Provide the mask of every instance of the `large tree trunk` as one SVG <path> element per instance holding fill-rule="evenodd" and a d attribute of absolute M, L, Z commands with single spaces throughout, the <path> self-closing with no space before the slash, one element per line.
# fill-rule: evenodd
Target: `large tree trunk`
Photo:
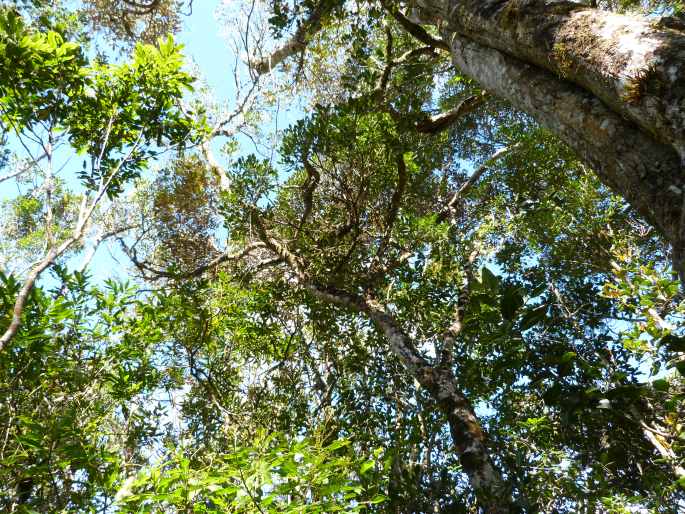
<path fill-rule="evenodd" d="M 455 35 L 486 47 L 499 50 L 522 61 L 547 70 L 569 82 L 575 83 L 595 95 L 615 112 L 631 120 L 658 140 L 674 147 L 685 161 L 685 32 L 665 27 L 655 21 L 640 17 L 623 15 L 586 7 L 570 1 L 528 0 L 419 0 L 445 35 Z"/>
<path fill-rule="evenodd" d="M 684 179 L 679 157 L 669 145 L 659 143 L 632 123 L 613 112 L 595 96 L 575 85 L 562 80 L 536 66 L 523 63 L 500 52 L 460 38 L 453 38 L 451 45 L 454 63 L 465 73 L 478 79 L 485 88 L 510 102 L 516 107 L 534 117 L 538 122 L 558 135 L 590 166 L 594 169 L 602 181 L 620 195 L 669 239 L 673 246 L 676 258 L 683 250 L 682 224 Z"/>
<path fill-rule="evenodd" d="M 590 8 L 566 1 L 519 0 L 419 0 L 421 17 L 435 24 L 450 47 L 454 63 L 461 71 L 477 80 L 487 89 L 533 116 L 541 124 L 557 134 L 568 144 L 596 171 L 603 182 L 623 197 L 671 242 L 675 264 L 684 279 L 685 238 L 683 222 L 685 143 L 685 32 L 640 17 L 626 16 Z"/>

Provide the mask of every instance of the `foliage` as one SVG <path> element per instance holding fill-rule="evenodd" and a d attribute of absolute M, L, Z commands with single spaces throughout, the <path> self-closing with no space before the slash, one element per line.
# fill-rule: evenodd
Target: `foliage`
<path fill-rule="evenodd" d="M 86 510 L 95 505 L 103 508 L 113 503 L 112 489 L 120 472 L 136 458 L 138 448 L 156 429 L 141 414 L 149 408 L 138 394 L 153 386 L 158 376 L 145 347 L 121 336 L 127 329 L 127 312 L 134 301 L 132 289 L 111 281 L 104 290 L 92 288 L 83 274 L 67 275 L 61 270 L 63 285 L 55 291 L 34 288 L 27 309 L 26 321 L 10 351 L 4 352 L 0 360 L 2 450 L 0 454 L 0 504 L 5 511 L 12 512 L 22 505 L 25 511 L 37 510 L 57 512 Z M 3 276 L 1 289 L 3 310 L 12 304 L 18 285 L 13 278 Z M 142 408 L 138 416 L 128 415 L 133 404 Z"/>
<path fill-rule="evenodd" d="M 383 495 L 368 496 L 380 484 L 373 480 L 369 489 L 369 476 L 378 465 L 373 458 L 368 460 L 350 455 L 349 441 L 338 440 L 321 447 L 321 442 L 304 440 L 298 442 L 288 441 L 281 435 L 273 433 L 268 436 L 257 434 L 251 447 L 234 447 L 229 454 L 211 455 L 207 460 L 178 451 L 151 469 L 147 469 L 126 483 L 118 494 L 119 500 L 132 512 L 165 512 L 171 507 L 174 511 L 197 512 L 276 512 L 309 513 L 346 511 L 351 512 L 364 511 L 368 505 L 375 505 L 386 501 Z"/>
<path fill-rule="evenodd" d="M 91 0 L 79 11 L 35 1 L 0 10 L 0 117 L 3 139 L 2 172 L 15 165 L 17 193 L 3 200 L 2 264 L 10 273 L 0 276 L 0 331 L 7 329 L 31 266 L 73 235 L 88 201 L 103 198 L 69 252 L 52 259 L 29 291 L 15 338 L 0 353 L 0 508 L 9 512 L 476 512 L 485 506 L 474 464 L 492 463 L 509 493 L 511 512 L 678 512 L 685 503 L 685 325 L 685 302 L 661 238 L 549 132 L 454 71 L 426 31 L 417 41 L 395 10 L 400 4 L 272 1 L 261 15 L 270 23 L 244 41 L 298 34 L 299 55 L 266 85 L 256 74 L 249 93 L 267 98 L 223 119 L 204 106 L 174 40 L 156 38 L 178 29 L 182 2 Z M 276 96 L 285 103 L 304 95 L 307 114 L 277 133 L 277 145 L 255 130 L 257 152 L 246 151 L 241 133 Z M 134 45 L 129 59 L 93 58 L 81 21 Z M 53 148 L 63 144 L 83 166 L 56 177 Z M 678 10 L 678 2 L 609 2 L 602 9 Z M 92 279 L 86 269 L 98 245 L 108 237 L 123 250 L 101 260 Z M 130 283 L 109 278 L 128 256 Z M 480 440 L 486 458 L 468 455 Z"/>

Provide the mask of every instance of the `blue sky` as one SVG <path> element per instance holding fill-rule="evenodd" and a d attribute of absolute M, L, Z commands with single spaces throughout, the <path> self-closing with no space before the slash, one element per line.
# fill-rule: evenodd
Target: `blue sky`
<path fill-rule="evenodd" d="M 236 93 L 231 73 L 234 57 L 225 39 L 221 36 L 222 28 L 214 15 L 222 0 L 203 0 L 194 2 L 192 15 L 182 17 L 183 29 L 174 38 L 185 46 L 183 52 L 190 64 L 201 73 L 201 78 L 212 90 L 217 100 L 232 106 Z M 91 274 L 97 282 L 113 276 L 123 279 L 127 276 L 126 270 L 131 265 L 114 244 L 110 246 L 114 254 L 108 251 L 106 245 L 101 245 L 90 267 Z M 59 175 L 70 187 L 76 190 L 81 188 L 74 172 L 79 167 L 81 160 L 66 146 L 56 156 L 56 163 L 67 163 Z M 19 191 L 26 191 L 26 185 L 18 189 L 15 181 L 11 180 L 0 184 L 0 200 L 6 200 L 15 197 Z M 10 141 L 9 147 L 22 157 L 25 153 L 17 141 Z M 69 261 L 74 265 L 78 265 L 81 257 L 77 256 Z M 41 281 L 50 283 L 49 273 L 45 273 Z"/>
<path fill-rule="evenodd" d="M 220 100 L 231 101 L 235 93 L 230 79 L 232 56 L 225 41 L 220 35 L 221 28 L 215 18 L 215 11 L 221 2 L 217 0 L 202 0 L 193 2 L 193 10 L 191 15 L 183 19 L 183 30 L 175 38 L 185 46 L 183 53 L 197 64 L 209 86 L 213 89 Z"/>

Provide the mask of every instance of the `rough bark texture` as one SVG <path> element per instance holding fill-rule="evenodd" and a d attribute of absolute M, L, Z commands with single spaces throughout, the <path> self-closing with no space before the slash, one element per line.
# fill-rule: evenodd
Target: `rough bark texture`
<path fill-rule="evenodd" d="M 598 173 L 602 181 L 623 197 L 672 243 L 674 265 L 685 284 L 685 213 L 684 205 L 685 131 L 685 25 L 646 17 L 622 15 L 564 0 L 415 0 L 409 3 L 412 8 L 412 21 L 391 6 L 385 6 L 406 30 L 422 41 L 431 41 L 431 47 L 449 47 L 456 65 L 486 88 L 532 116 L 563 139 Z M 305 20 L 299 29 L 309 36 L 322 25 L 316 8 L 312 20 Z M 443 39 L 439 43 L 416 23 L 435 24 Z M 291 40 L 271 62 L 276 63 L 295 50 Z M 292 41 L 301 45 L 305 39 L 297 34 Z M 318 9 L 330 8 L 331 2 L 322 2 Z"/>
<path fill-rule="evenodd" d="M 661 142 L 673 146 L 685 162 L 685 32 L 664 26 L 658 22 L 643 17 L 623 15 L 586 7 L 570 1 L 523 0 L 427 0 L 421 3 L 444 32 L 456 34 L 480 45 L 501 51 L 520 60 L 552 72 L 592 93 L 614 111 L 630 119 Z"/>
<path fill-rule="evenodd" d="M 657 142 L 631 122 L 623 119 L 592 94 L 537 67 L 507 56 L 498 51 L 454 36 L 451 42 L 454 63 L 465 73 L 478 78 L 482 85 L 495 94 L 510 101 L 514 106 L 532 115 L 537 121 L 557 134 L 586 162 L 597 172 L 602 181 L 623 197 L 639 212 L 659 229 L 673 243 L 675 251 L 682 252 L 681 219 L 685 179 L 678 155 L 670 146 Z"/>
<path fill-rule="evenodd" d="M 408 369 L 421 386 L 429 392 L 447 419 L 455 450 L 475 492 L 479 503 L 487 514 L 513 513 L 518 511 L 512 498 L 512 491 L 490 458 L 486 443 L 486 437 L 470 403 L 460 390 L 451 368 L 431 366 L 416 350 L 411 341 L 381 307 L 371 303 L 367 309 L 368 314 L 383 332 L 388 340 L 392 351 Z"/>
<path fill-rule="evenodd" d="M 558 135 L 596 172 L 602 181 L 620 195 L 657 228 L 672 244 L 674 265 L 685 283 L 685 173 L 685 33 L 644 18 L 620 15 L 565 1 L 521 0 L 419 0 L 423 17 L 435 24 L 450 47 L 454 63 L 464 73 L 479 81 L 486 89 L 533 116 L 538 122 Z"/>

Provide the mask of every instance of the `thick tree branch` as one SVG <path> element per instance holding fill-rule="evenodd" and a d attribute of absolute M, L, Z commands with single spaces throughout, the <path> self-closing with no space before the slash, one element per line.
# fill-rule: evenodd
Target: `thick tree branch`
<path fill-rule="evenodd" d="M 421 385 L 430 393 L 448 420 L 455 450 L 481 504 L 487 512 L 496 514 L 512 512 L 513 503 L 511 489 L 491 460 L 487 447 L 486 437 L 471 405 L 461 391 L 449 366 L 433 367 L 419 352 L 411 339 L 403 331 L 399 324 L 373 296 L 364 297 L 329 286 L 322 286 L 313 281 L 305 271 L 305 263 L 282 243 L 269 235 L 256 209 L 252 209 L 254 223 L 259 236 L 269 249 L 285 261 L 295 274 L 299 285 L 324 302 L 340 306 L 367 315 L 380 331 L 384 334 L 393 353 Z"/>
<path fill-rule="evenodd" d="M 386 35 L 386 48 L 385 52 L 386 58 L 386 64 L 375 88 L 376 91 L 381 92 L 385 91 L 389 80 L 394 63 L 392 59 L 393 45 L 393 37 L 391 31 L 387 26 L 385 31 Z"/>
<path fill-rule="evenodd" d="M 463 116 L 471 112 L 484 103 L 487 95 L 473 95 L 461 101 L 457 106 L 450 110 L 427 118 L 421 121 L 416 124 L 416 130 L 420 133 L 434 135 L 439 133 L 449 128 L 454 123 Z"/>
<path fill-rule="evenodd" d="M 332 288 L 327 288 L 308 282 L 303 285 L 318 298 L 324 301 L 366 314 L 385 336 L 393 353 L 416 379 L 432 396 L 448 420 L 455 450 L 475 492 L 479 502 L 487 513 L 514 513 L 511 489 L 491 460 L 487 447 L 486 437 L 470 403 L 460 390 L 450 367 L 433 367 L 419 354 L 410 338 L 404 333 L 396 321 L 377 301 L 370 297 L 365 298 Z"/>
<path fill-rule="evenodd" d="M 296 275 L 299 281 L 303 283 L 309 279 L 306 273 L 304 264 L 299 257 L 290 251 L 285 243 L 282 243 L 269 235 L 266 228 L 263 223 L 260 213 L 256 207 L 248 207 L 257 233 L 263 244 L 287 264 Z"/>
<path fill-rule="evenodd" d="M 685 105 L 682 85 L 685 81 L 685 33 L 664 26 L 645 16 L 625 15 L 588 7 L 571 0 L 530 0 L 523 2 L 492 0 L 418 0 L 422 14 L 439 24 L 444 40 L 464 39 L 484 47 L 496 50 L 562 78 L 564 82 L 577 85 L 601 101 L 619 116 L 630 120 L 644 132 L 663 144 L 670 145 L 679 155 L 681 163 L 685 163 Z M 484 74 L 468 74 L 483 83 Z M 497 73 L 497 69 L 490 69 L 489 73 Z"/>
<path fill-rule="evenodd" d="M 685 181 L 679 156 L 671 147 L 660 143 L 631 123 L 613 112 L 602 102 L 590 93 L 539 68 L 509 57 L 496 50 L 479 45 L 464 39 L 452 38 L 453 61 L 464 73 L 477 78 L 487 90 L 511 102 L 514 106 L 531 115 L 542 125 L 558 135 L 595 171 L 602 182 L 619 194 L 638 212 L 658 229 L 672 243 L 675 268 L 682 272 L 685 255 L 685 242 L 680 237 Z"/>

